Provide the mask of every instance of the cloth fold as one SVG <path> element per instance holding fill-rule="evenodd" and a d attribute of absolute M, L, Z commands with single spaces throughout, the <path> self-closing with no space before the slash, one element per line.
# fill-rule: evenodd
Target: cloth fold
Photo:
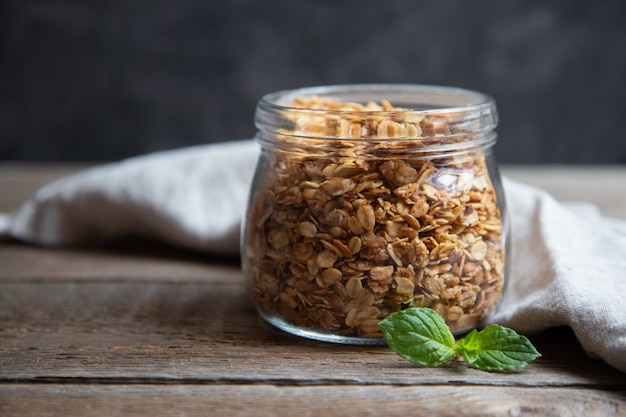
<path fill-rule="evenodd" d="M 12 214 L 0 214 L 0 238 L 12 238 L 39 245 L 56 246 L 94 242 L 133 234 L 160 240 L 183 247 L 217 254 L 236 255 L 239 251 L 240 228 L 259 151 L 252 139 L 156 153 L 90 169 L 52 183 L 44 187 Z M 572 206 L 559 203 L 544 191 L 504 178 L 504 185 L 511 224 L 511 247 L 507 288 L 499 309 L 490 320 L 528 334 L 563 325 L 571 327 L 589 355 L 601 358 L 617 369 L 626 372 L 626 281 L 623 272 L 626 268 L 626 221 L 604 218 L 593 206 L 586 204 Z"/>
<path fill-rule="evenodd" d="M 192 249 L 220 254 L 237 254 L 239 249 L 240 224 L 244 211 L 258 153 L 258 147 L 252 140 L 229 142 L 217 145 L 199 146 L 151 154 L 93 168 L 57 181 L 43 187 L 15 213 L 0 215 L 0 237 L 11 237 L 27 242 L 47 246 L 72 245 L 104 240 L 129 235 L 138 235 L 159 240 Z"/>
<path fill-rule="evenodd" d="M 602 217 L 591 205 L 576 205 L 572 207 L 560 203 L 543 191 L 505 179 L 505 191 L 511 219 L 511 248 L 509 282 L 497 313 L 490 320 L 511 327 L 521 333 L 532 333 L 553 327 L 566 325 L 572 328 L 582 346 L 591 356 L 600 358 L 626 373 L 626 280 L 622 272 L 626 264 L 626 222 Z"/>

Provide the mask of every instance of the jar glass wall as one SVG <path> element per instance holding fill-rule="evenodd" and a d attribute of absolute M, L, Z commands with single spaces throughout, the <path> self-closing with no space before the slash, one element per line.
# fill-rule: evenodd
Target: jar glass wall
<path fill-rule="evenodd" d="M 505 284 L 506 213 L 500 179 L 492 149 L 496 139 L 497 114 L 494 101 L 486 95 L 461 89 L 412 85 L 349 85 L 311 88 L 273 93 L 260 100 L 256 111 L 257 139 L 262 149 L 242 230 L 242 263 L 248 290 L 261 316 L 279 328 L 298 335 L 326 341 L 362 344 L 384 342 L 377 324 L 392 313 L 410 307 L 430 307 L 439 313 L 455 333 L 462 333 L 481 325 L 497 309 Z"/>

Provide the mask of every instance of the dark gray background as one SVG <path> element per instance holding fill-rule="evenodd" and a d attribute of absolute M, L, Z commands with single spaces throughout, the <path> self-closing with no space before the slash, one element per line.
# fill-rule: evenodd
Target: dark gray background
<path fill-rule="evenodd" d="M 518 0 L 466 1 L 390 1 L 202 0 L 163 1 L 5 0 L 0 3 L 0 160 L 113 160 L 158 150 L 251 137 L 255 131 L 252 120 L 255 104 L 260 96 L 271 91 L 304 86 L 342 83 L 389 82 L 449 85 L 479 90 L 496 97 L 501 118 L 497 156 L 501 162 L 600 163 L 626 163 L 626 1 L 536 1 Z"/>

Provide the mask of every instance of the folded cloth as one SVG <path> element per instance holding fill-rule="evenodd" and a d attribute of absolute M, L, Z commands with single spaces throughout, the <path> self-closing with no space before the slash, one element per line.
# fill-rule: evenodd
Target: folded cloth
<path fill-rule="evenodd" d="M 218 254 L 237 255 L 239 251 L 240 228 L 259 150 L 253 140 L 221 143 L 152 154 L 94 168 L 47 185 L 13 214 L 0 216 L 0 237 L 14 238 L 40 245 L 55 246 L 86 243 L 133 234 L 154 238 L 185 247 Z M 604 218 L 588 206 L 575 208 L 559 203 L 543 191 L 505 179 L 504 185 L 511 222 L 511 253 L 507 288 L 500 307 L 491 320 L 526 334 L 564 325 L 571 327 L 587 352 L 626 373 L 626 281 L 623 276 L 626 265 L 626 222 Z"/>
<path fill-rule="evenodd" d="M 591 205 L 571 207 L 561 204 L 544 191 L 505 179 L 504 185 L 511 222 L 511 250 L 508 285 L 498 311 L 490 320 L 510 327 L 521 333 L 532 333 L 552 327 L 565 325 L 571 327 L 585 350 L 592 356 L 601 358 L 614 367 L 626 373 L 626 280 L 623 272 L 626 265 L 626 222 L 602 217 Z"/>
<path fill-rule="evenodd" d="M 253 141 L 247 140 L 214 145 L 199 146 L 151 154 L 93 168 L 49 184 L 41 189 L 16 212 L 10 215 L 0 215 L 0 237 L 9 236 L 27 242 L 48 246 L 72 245 L 100 241 L 133 234 L 156 239 L 184 247 L 219 254 L 237 254 L 239 250 L 240 224 L 244 212 L 259 148 Z"/>

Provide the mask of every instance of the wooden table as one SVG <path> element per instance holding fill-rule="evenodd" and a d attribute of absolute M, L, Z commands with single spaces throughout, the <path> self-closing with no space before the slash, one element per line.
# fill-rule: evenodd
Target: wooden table
<path fill-rule="evenodd" d="M 0 243 L 0 416 L 108 416 L 191 415 L 214 416 L 332 416 L 336 415 L 379 416 L 431 415 L 436 416 L 626 416 L 626 375 L 585 355 L 570 330 L 561 327 L 529 337 L 544 356 L 520 372 L 500 375 L 472 370 L 457 362 L 439 369 L 421 369 L 398 357 L 387 348 L 334 345 L 296 338 L 273 328 L 259 318 L 247 298 L 237 260 L 220 259 L 139 241 L 127 242 L 105 247 L 47 250 L 12 241 Z M 545 187 L 563 200 L 593 200 L 607 214 L 626 218 L 626 167 L 504 167 L 506 176 Z M 42 184 L 82 168 L 70 165 L 35 165 L 0 163 L 0 212 L 14 209 Z"/>

